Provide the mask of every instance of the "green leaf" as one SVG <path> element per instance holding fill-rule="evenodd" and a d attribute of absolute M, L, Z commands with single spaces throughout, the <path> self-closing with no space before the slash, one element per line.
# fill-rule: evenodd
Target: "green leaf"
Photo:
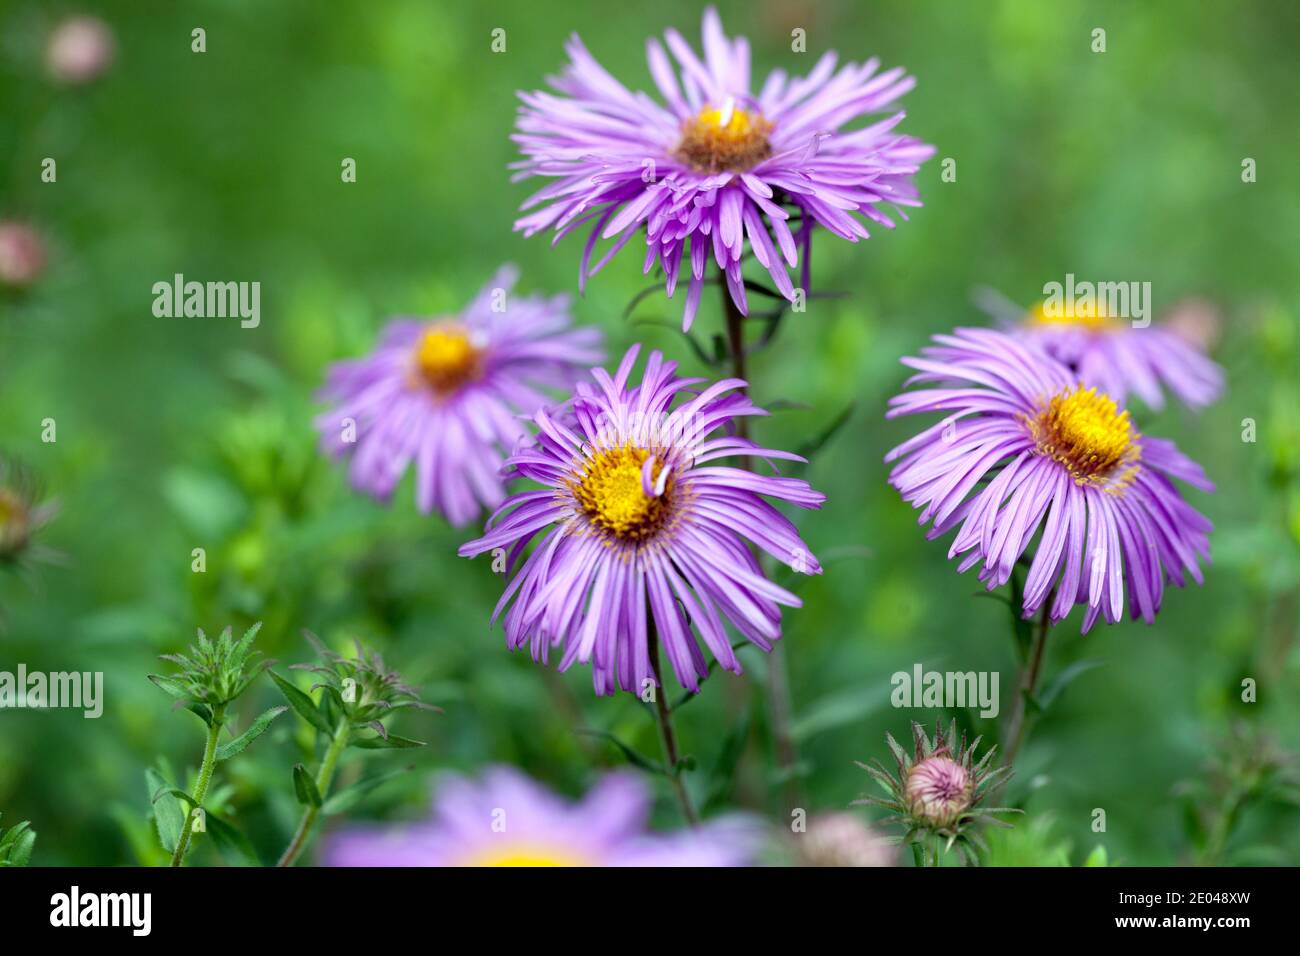
<path fill-rule="evenodd" d="M 186 700 L 188 696 L 188 690 L 180 681 L 165 675 L 151 674 L 147 677 L 156 686 L 174 698 L 180 700 Z"/>
<path fill-rule="evenodd" d="M 206 705 L 198 702 L 187 702 L 185 709 L 194 714 L 208 727 L 212 725 L 213 715 L 212 710 Z"/>
<path fill-rule="evenodd" d="M 667 767 L 641 754 L 610 732 L 592 729 L 578 729 L 573 733 L 605 740 L 614 745 L 632 765 L 647 772 L 667 776 L 671 775 Z"/>
<path fill-rule="evenodd" d="M 321 807 L 322 815 L 333 815 L 352 809 L 367 794 L 388 781 L 404 775 L 414 769 L 411 765 L 403 768 L 366 779 L 334 794 L 324 801 Z"/>
<path fill-rule="evenodd" d="M 741 718 L 724 739 L 721 750 L 711 772 L 712 782 L 708 796 L 704 802 L 706 807 L 726 805 L 736 786 L 736 771 L 750 736 L 753 723 L 753 712 L 748 708 Z"/>
<path fill-rule="evenodd" d="M 1104 664 L 1105 660 L 1095 659 L 1084 659 L 1076 662 L 1064 668 L 1048 687 L 1043 690 L 1038 696 L 1037 702 L 1042 709 L 1047 709 L 1061 693 L 1068 686 L 1081 675 Z"/>
<path fill-rule="evenodd" d="M 182 800 L 192 806 L 195 806 L 194 800 L 190 794 L 178 788 L 170 787 L 165 787 L 153 795 L 151 802 L 155 804 L 165 795 L 170 795 L 178 800 Z"/>
<path fill-rule="evenodd" d="M 328 735 L 332 734 L 334 730 L 328 723 L 323 715 L 308 695 L 299 689 L 292 683 L 271 670 L 269 674 L 292 708 L 304 719 L 319 731 Z"/>
<path fill-rule="evenodd" d="M 693 353 L 702 364 L 709 366 L 715 366 L 719 364 L 719 356 L 710 356 L 707 350 L 691 332 L 682 330 L 680 321 L 650 319 L 636 320 L 632 325 L 644 325 L 660 327 L 677 333 L 686 340 Z"/>
<path fill-rule="evenodd" d="M 355 736 L 349 741 L 349 745 L 363 749 L 406 749 L 426 746 L 426 743 L 390 734 L 386 737 L 377 735 L 373 737 L 361 737 Z"/>
<path fill-rule="evenodd" d="M 293 778 L 296 797 L 301 804 L 318 808 L 322 806 L 322 798 L 314 782 L 303 764 L 299 763 L 293 767 Z"/>
<path fill-rule="evenodd" d="M 175 788 L 155 770 L 151 768 L 145 771 L 146 782 L 153 806 L 153 814 L 159 839 L 164 850 L 170 853 L 174 852 L 186 822 L 186 813 L 180 802 L 169 792 Z M 160 791 L 164 791 L 156 801 L 152 798 Z"/>
<path fill-rule="evenodd" d="M 215 845 L 223 854 L 232 853 L 244 862 L 253 866 L 260 866 L 261 862 L 248 838 L 239 830 L 228 822 L 210 812 L 205 812 L 205 822 L 207 831 L 211 836 Z"/>
<path fill-rule="evenodd" d="M 797 454 L 806 459 L 810 459 L 826 445 L 830 442 L 849 420 L 856 406 L 856 402 L 850 402 L 830 423 L 827 427 L 798 449 Z"/>
<path fill-rule="evenodd" d="M 807 740 L 819 733 L 858 722 L 888 703 L 891 688 L 872 685 L 865 685 L 836 692 L 812 704 L 791 726 L 791 736 L 797 741 Z"/>
<path fill-rule="evenodd" d="M 6 831 L 0 827 L 0 867 L 12 866 L 16 867 L 28 865 L 36 838 L 36 832 L 32 830 L 28 821 L 23 821 Z"/>
<path fill-rule="evenodd" d="M 284 706 L 276 706 L 267 710 L 257 717 L 245 732 L 217 749 L 215 757 L 217 761 L 224 761 L 240 753 L 254 740 L 267 730 L 276 717 L 285 712 L 288 708 Z"/>
<path fill-rule="evenodd" d="M 1094 848 L 1085 860 L 1083 866 L 1086 867 L 1109 867 L 1108 855 L 1104 845 L 1099 845 Z"/>

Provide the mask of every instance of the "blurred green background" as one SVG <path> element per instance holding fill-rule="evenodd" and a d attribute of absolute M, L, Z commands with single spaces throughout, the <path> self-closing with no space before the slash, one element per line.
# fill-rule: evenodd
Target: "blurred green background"
<path fill-rule="evenodd" d="M 368 350 L 387 315 L 458 310 L 504 260 L 521 264 L 523 292 L 575 290 L 580 240 L 524 239 L 510 230 L 517 206 L 535 186 L 508 183 L 515 90 L 541 88 L 572 31 L 629 87 L 650 89 L 644 39 L 674 25 L 699 47 L 696 4 L 246 1 L 83 3 L 1 1 L 0 22 L 0 216 L 34 224 L 50 248 L 50 264 L 33 288 L 0 299 L 0 429 L 4 452 L 36 468 L 63 511 L 40 539 L 67 557 L 29 582 L 0 576 L 0 669 L 105 671 L 107 703 L 99 721 L 68 711 L 0 712 L 0 813 L 36 827 L 38 864 L 158 863 L 143 772 L 163 755 L 182 784 L 200 757 L 202 729 L 144 678 L 195 635 L 264 620 L 260 646 L 285 664 L 310 659 L 298 629 L 371 642 L 446 714 L 400 716 L 395 730 L 431 742 L 424 752 L 367 758 L 415 772 L 378 790 L 355 816 L 418 817 L 438 773 L 507 761 L 572 794 L 620 754 L 574 728 L 604 729 L 655 755 L 654 727 L 633 699 L 594 699 L 588 669 L 557 676 L 510 652 L 486 620 L 502 585 L 486 564 L 454 557 L 465 534 L 415 512 L 409 476 L 387 509 L 355 494 L 315 449 L 313 395 L 329 362 Z M 1206 587 L 1169 591 L 1157 625 L 1102 626 L 1080 638 L 1077 613 L 1053 635 L 1048 678 L 1077 660 L 1105 661 L 1074 681 L 1034 729 L 1010 794 L 1035 820 L 999 846 L 1000 862 L 1080 862 L 1099 844 L 1119 864 L 1300 862 L 1297 811 L 1253 786 L 1271 745 L 1284 765 L 1300 743 L 1300 370 L 1296 76 L 1300 9 L 1291 3 L 761 2 L 719 4 L 727 30 L 752 39 L 756 78 L 777 67 L 802 74 L 825 49 L 904 66 L 918 77 L 904 128 L 939 149 L 917 178 L 924 205 L 905 226 L 854 246 L 821 233 L 814 251 L 818 287 L 850 292 L 786 320 L 777 346 L 751 361 L 756 400 L 804 403 L 758 423 L 760 440 L 795 448 L 855 402 L 849 422 L 817 456 L 807 477 L 829 496 L 824 511 L 794 516 L 828 573 L 801 586 L 806 607 L 786 613 L 785 645 L 807 808 L 840 809 L 869 787 L 853 760 L 886 755 L 882 735 L 941 715 L 889 707 L 890 674 L 913 667 L 1000 671 L 1006 715 L 1015 667 L 1006 605 L 979 599 L 886 483 L 882 456 L 918 424 L 882 421 L 885 402 L 906 377 L 898 361 L 937 331 L 986 320 L 970 299 L 984 285 L 1027 305 L 1048 281 L 1077 277 L 1151 281 L 1158 313 L 1193 295 L 1218 308 L 1228 394 L 1204 414 L 1138 411 L 1142 430 L 1175 439 L 1220 485 L 1215 495 L 1188 494 L 1217 524 Z M 682 746 L 698 760 L 690 781 L 710 814 L 741 806 L 786 824 L 763 707 L 764 655 L 744 650 L 745 678 L 718 674 L 679 716 Z M 284 846 L 296 816 L 289 767 L 311 759 L 306 733 L 287 718 L 242 757 L 219 767 L 220 798 L 268 861 Z M 627 321 L 622 310 L 647 281 L 631 248 L 592 281 L 575 317 L 605 328 L 612 352 L 641 340 L 702 371 L 679 334 L 639 320 L 678 319 L 681 304 L 650 295 Z M 190 278 L 262 282 L 262 326 L 245 331 L 232 319 L 155 319 L 150 286 L 179 272 Z M 97 83 L 64 89 L 45 74 L 44 40 L 61 15 L 100 15 L 116 34 L 117 61 Z M 268 680 L 242 700 L 241 721 L 278 701 Z M 696 327 L 705 338 L 721 329 L 719 302 L 706 300 Z M 655 824 L 678 825 L 662 779 Z M 962 712 L 963 726 L 996 736 L 994 724 Z M 39 180 L 45 156 L 58 159 L 57 184 Z M 192 28 L 207 30 L 207 53 L 190 52 Z M 793 28 L 807 30 L 808 53 L 790 52 Z M 357 183 L 340 182 L 342 158 L 357 160 Z M 207 549 L 207 573 L 190 572 L 194 547 Z M 1258 681 L 1258 703 L 1240 701 L 1245 677 Z M 491 53 L 490 32 L 506 29 L 507 52 Z M 957 160 L 956 182 L 940 181 L 942 158 Z M 1106 53 L 1090 51 L 1093 28 L 1107 30 Z M 57 443 L 40 441 L 44 418 L 57 420 Z M 1242 183 L 1243 158 L 1257 161 L 1258 182 Z M 1107 833 L 1093 833 L 1093 808 L 1107 810 Z M 1257 422 L 1258 441 L 1242 442 L 1244 418 Z M 221 862 L 202 844 L 194 862 Z"/>

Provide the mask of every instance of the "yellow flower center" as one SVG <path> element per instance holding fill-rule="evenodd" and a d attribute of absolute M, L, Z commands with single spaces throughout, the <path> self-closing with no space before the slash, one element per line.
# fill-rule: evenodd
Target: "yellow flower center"
<path fill-rule="evenodd" d="M 482 351 L 474 345 L 467 330 L 460 325 L 439 323 L 431 325 L 423 332 L 415 351 L 415 364 L 420 377 L 438 397 L 445 397 L 482 374 Z"/>
<path fill-rule="evenodd" d="M 661 527 L 669 513 L 669 498 L 673 483 L 671 475 L 666 481 L 663 494 L 656 496 L 646 495 L 643 485 L 642 476 L 644 464 L 652 456 L 649 450 L 627 444 L 598 451 L 587 461 L 584 472 L 570 485 L 578 505 L 592 523 L 624 541 L 643 541 Z M 651 482 L 657 482 L 662 471 L 662 463 L 657 457 L 652 467 Z"/>
<path fill-rule="evenodd" d="M 768 138 L 773 126 L 760 115 L 728 105 L 721 109 L 706 106 L 696 117 L 683 121 L 681 139 L 675 152 L 678 159 L 700 172 L 713 173 L 724 171 L 744 172 L 771 155 L 771 147 Z"/>
<path fill-rule="evenodd" d="M 1054 304 L 1049 311 L 1048 303 L 1044 301 L 1039 303 L 1030 310 L 1027 319 L 1029 326 L 1059 326 L 1078 325 L 1089 331 L 1104 331 L 1122 327 L 1121 323 L 1111 316 L 1103 303 L 1084 303 Z"/>
<path fill-rule="evenodd" d="M 578 856 L 556 848 L 541 845 L 521 844 L 513 844 L 487 850 L 472 857 L 466 865 L 476 867 L 577 867 L 589 865 Z"/>
<path fill-rule="evenodd" d="M 1140 436 L 1133 427 L 1127 411 L 1120 412 L 1114 400 L 1094 389 L 1080 387 L 1053 397 L 1036 417 L 1028 420 L 1029 429 L 1036 442 L 1039 453 L 1058 462 L 1067 468 L 1077 484 L 1105 484 L 1115 491 L 1128 484 L 1137 473 L 1141 454 Z"/>

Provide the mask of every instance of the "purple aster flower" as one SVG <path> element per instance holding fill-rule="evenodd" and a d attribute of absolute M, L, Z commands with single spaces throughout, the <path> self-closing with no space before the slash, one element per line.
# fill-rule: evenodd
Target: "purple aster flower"
<path fill-rule="evenodd" d="M 1042 303 L 1032 309 L 1021 326 L 1024 335 L 1072 370 L 1082 380 L 1124 405 L 1129 394 L 1135 394 L 1149 407 L 1158 411 L 1164 407 L 1162 385 L 1193 409 L 1207 406 L 1219 398 L 1223 388 L 1223 370 L 1175 330 L 1155 325 L 1136 327 L 1130 321 L 1109 316 L 1103 305 L 1086 305 L 1070 310 L 1070 315 L 1055 314 L 1063 310 L 1047 310 Z"/>
<path fill-rule="evenodd" d="M 825 499 L 805 481 L 710 464 L 733 455 L 804 461 L 799 456 L 759 447 L 730 430 L 737 417 L 766 414 L 742 392 L 745 382 L 731 378 L 699 388 L 705 380 L 676 377 L 676 364 L 653 351 L 639 386 L 628 384 L 639 346 L 629 350 L 612 378 L 604 369 L 593 370 L 595 385 L 580 383 L 566 412 L 558 417 L 544 409 L 536 413 L 537 439 L 510 458 L 506 468 L 545 487 L 513 495 L 489 520 L 484 536 L 461 547 L 462 557 L 507 548 L 512 566 L 535 536 L 542 538 L 509 582 L 492 618 L 510 605 L 504 621 L 510 648 L 530 647 L 535 660 L 546 661 L 551 647 L 565 646 L 560 669 L 592 661 L 596 693 L 612 694 L 617 686 L 636 692 L 658 681 L 657 641 L 662 640 L 679 683 L 695 692 L 708 670 L 696 633 L 723 668 L 739 674 L 742 669 L 725 630 L 725 621 L 766 652 L 780 636 L 780 605 L 801 606 L 796 595 L 768 580 L 745 539 L 803 574 L 822 571 L 793 526 L 763 496 L 813 509 Z"/>
<path fill-rule="evenodd" d="M 670 835 L 652 835 L 645 830 L 651 800 L 644 782 L 628 773 L 609 774 L 578 803 L 567 802 L 510 767 L 491 768 L 480 783 L 456 777 L 443 787 L 429 821 L 407 827 L 346 832 L 332 840 L 325 851 L 328 866 L 745 866 L 755 849 L 755 835 L 736 823 L 722 822 Z"/>
<path fill-rule="evenodd" d="M 794 287 L 785 269 L 803 263 L 801 285 L 807 291 L 809 245 L 814 224 L 852 242 L 870 236 L 859 216 L 888 228 L 895 226 L 885 207 L 920 206 L 911 177 L 934 148 L 893 131 L 905 116 L 901 111 L 863 128 L 844 130 L 845 125 L 890 107 L 915 84 L 899 67 L 878 74 L 879 60 L 836 67 L 836 53 L 825 53 L 808 76 L 790 80 L 782 70 L 771 72 L 756 95 L 752 92 L 748 40 L 727 38 L 715 9 L 707 8 L 703 21 L 703 61 L 674 29 L 664 36 L 680 68 L 675 70 L 662 46 L 653 38 L 647 42 L 647 61 L 665 106 L 643 93 L 629 91 L 595 61 L 575 34 L 568 43 L 569 66 L 549 83 L 559 93 L 525 92 L 514 138 L 527 158 L 515 164 L 516 178 L 553 177 L 557 180 L 527 200 L 522 209 L 538 208 L 515 223 L 527 236 L 554 227 L 557 240 L 580 227 L 590 229 L 578 273 L 580 289 L 644 226 L 646 239 L 645 273 L 658 262 L 665 273 L 668 296 L 673 296 L 685 259 L 689 274 L 683 326 L 690 328 L 698 305 L 710 250 L 740 312 L 748 314 L 741 262 L 747 245 L 785 298 L 794 299 Z M 590 261 L 600 239 L 614 242 L 593 268 Z"/>
<path fill-rule="evenodd" d="M 335 404 L 315 421 L 327 453 L 350 458 L 349 478 L 356 488 L 386 502 L 410 463 L 415 462 L 417 507 L 424 513 L 436 509 L 458 528 L 479 516 L 480 506 L 495 507 L 504 500 L 503 453 L 526 434 L 518 416 L 529 416 L 549 400 L 543 389 L 568 389 L 590 363 L 601 360 L 601 334 L 596 328 L 570 328 L 567 297 L 507 297 L 517 278 L 517 270 L 504 266 L 460 315 L 446 318 L 397 318 L 386 327 L 376 351 L 365 357 L 332 365 L 322 396 Z"/>
<path fill-rule="evenodd" d="M 889 453 L 886 461 L 897 461 L 889 480 L 920 513 L 920 523 L 933 522 L 928 538 L 959 529 L 948 556 L 962 555 L 959 572 L 983 560 L 980 576 L 990 590 L 1007 582 L 1018 559 L 1042 530 L 1024 585 L 1023 612 L 1030 617 L 1051 598 L 1050 621 L 1055 625 L 1078 603 L 1087 604 L 1083 631 L 1090 629 L 1100 614 L 1113 623 L 1122 617 L 1126 589 L 1130 596 L 1132 616 L 1151 622 L 1160 606 L 1165 580 L 1183 586 L 1185 573 L 1201 583 L 1197 555 L 1208 560 L 1209 521 L 1186 503 L 1171 477 L 1208 492 L 1214 488 L 1202 469 L 1166 440 L 1138 434 L 1116 402 L 1093 387 L 1082 385 L 1067 367 L 1031 345 L 1006 334 L 985 329 L 959 329 L 950 335 L 938 335 L 920 358 L 904 358 L 902 363 L 919 371 L 907 384 L 936 383 L 939 387 L 905 392 L 891 400 L 888 417 L 942 411 L 948 416 Z"/>

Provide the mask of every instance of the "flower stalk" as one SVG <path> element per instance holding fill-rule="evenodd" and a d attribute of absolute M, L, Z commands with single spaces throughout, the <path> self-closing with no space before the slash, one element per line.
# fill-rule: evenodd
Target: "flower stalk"
<path fill-rule="evenodd" d="M 326 798 L 340 757 L 347 746 L 352 728 L 350 720 L 345 716 L 340 720 L 325 754 L 315 779 L 316 791 L 322 801 Z M 315 803 L 309 803 L 304 809 L 303 815 L 293 837 L 278 861 L 277 867 L 291 867 L 301 854 L 319 815 L 321 807 Z"/>
<path fill-rule="evenodd" d="M 685 819 L 693 827 L 698 826 L 700 822 L 698 814 L 682 777 L 682 768 L 672 718 L 672 712 L 666 698 L 666 689 L 662 680 L 657 631 L 652 614 L 647 614 L 647 624 L 649 657 L 656 682 L 655 695 L 655 713 L 666 764 L 668 776 Z"/>
<path fill-rule="evenodd" d="M 419 748 L 425 744 L 390 733 L 383 720 L 399 710 L 411 707 L 435 711 L 439 709 L 420 702 L 417 689 L 405 683 L 378 653 L 369 652 L 357 641 L 354 656 L 348 657 L 333 651 L 308 630 L 302 634 L 318 653 L 319 663 L 291 665 L 291 669 L 311 672 L 318 679 L 312 690 L 321 689 L 319 704 L 292 682 L 272 671 L 270 675 L 291 708 L 314 729 L 313 744 L 323 736 L 329 740 L 314 779 L 302 764 L 294 765 L 293 776 L 295 792 L 304 809 L 300 821 L 276 866 L 287 867 L 299 859 L 326 804 L 337 766 L 345 750 L 350 747 L 370 750 Z M 346 800 L 347 790 L 337 795 Z"/>
<path fill-rule="evenodd" d="M 791 702 L 784 650 L 778 642 L 767 656 L 768 664 L 767 696 L 768 714 L 778 766 L 783 780 L 786 800 L 789 808 L 803 805 L 798 773 L 798 752 L 791 726 Z M 743 323 L 745 319 L 729 292 L 725 275 L 719 271 L 719 284 L 726 319 L 727 337 L 734 377 L 747 382 L 742 391 L 748 392 L 747 359 L 744 341 Z M 738 435 L 742 438 L 749 438 L 748 418 L 740 417 L 736 424 Z M 748 470 L 751 462 L 747 456 L 741 459 L 741 467 Z"/>
<path fill-rule="evenodd" d="M 1026 661 L 1022 665 L 1016 682 L 1017 692 L 1014 707 L 1003 739 L 1004 755 L 1004 767 L 1012 768 L 1028 734 L 1028 701 L 1036 692 L 1042 673 L 1048 639 L 1051 628 L 1050 611 L 1053 602 L 1050 596 L 1043 605 Z"/>
<path fill-rule="evenodd" d="M 213 719 L 208 728 L 207 738 L 198 776 L 191 800 L 191 808 L 173 853 L 170 864 L 173 868 L 180 867 L 189 845 L 195 819 L 195 811 L 201 810 L 210 784 L 216 761 L 216 756 L 224 715 L 224 705 L 219 705 L 213 709 Z"/>

